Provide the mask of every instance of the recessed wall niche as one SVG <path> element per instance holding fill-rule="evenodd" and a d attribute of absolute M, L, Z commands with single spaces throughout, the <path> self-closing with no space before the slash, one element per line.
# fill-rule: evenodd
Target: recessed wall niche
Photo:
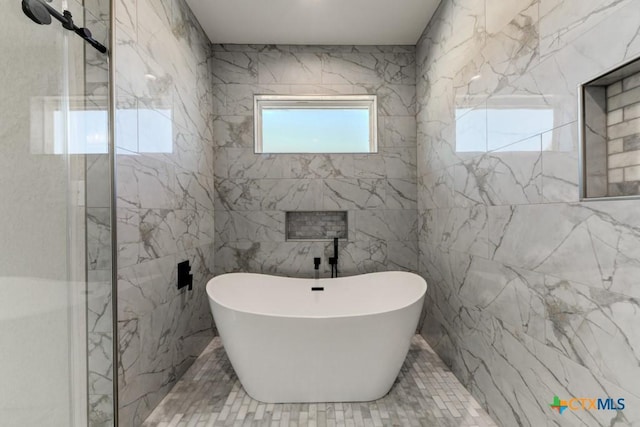
<path fill-rule="evenodd" d="M 319 241 L 328 240 L 333 240 L 334 238 L 347 239 L 348 233 L 348 212 L 344 211 L 315 211 L 305 212 L 298 211 L 294 212 L 286 212 L 286 241 L 301 240 Z"/>
<path fill-rule="evenodd" d="M 620 197 L 640 197 L 640 58 L 612 70 L 582 85 L 581 90 L 581 166 L 581 199 Z"/>

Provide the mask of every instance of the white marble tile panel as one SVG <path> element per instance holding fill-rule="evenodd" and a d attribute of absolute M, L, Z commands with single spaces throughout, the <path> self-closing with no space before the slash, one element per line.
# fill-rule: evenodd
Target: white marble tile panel
<path fill-rule="evenodd" d="M 381 179 L 325 179 L 323 182 L 323 208 L 326 210 L 353 210 L 378 209 L 386 207 L 386 181 Z"/>
<path fill-rule="evenodd" d="M 359 178 L 378 178 L 382 179 L 387 176 L 386 171 L 385 157 L 382 153 L 382 149 L 379 149 L 379 153 L 353 155 L 354 171 L 354 175 Z"/>
<path fill-rule="evenodd" d="M 116 0 L 115 15 L 114 19 L 115 21 L 115 28 L 118 34 L 117 37 L 119 39 L 123 38 L 122 32 L 126 33 L 134 41 L 137 33 L 137 10 L 136 3 L 132 0 Z"/>
<path fill-rule="evenodd" d="M 351 178 L 355 177 L 355 155 L 326 154 L 304 155 L 306 154 L 293 155 L 279 155 L 284 162 L 283 173 L 286 178 L 312 179 L 321 178 Z"/>
<path fill-rule="evenodd" d="M 545 300 L 549 312 L 547 338 L 547 344 L 566 357 L 589 369 L 595 374 L 607 379 L 626 390 L 637 394 L 640 390 L 635 381 L 633 372 L 637 371 L 638 350 L 640 336 L 627 326 L 638 314 L 638 305 L 632 300 L 622 295 L 596 289 L 578 283 L 547 276 Z"/>
<path fill-rule="evenodd" d="M 469 384 L 472 392 L 481 395 L 480 403 L 490 407 L 490 414 L 501 425 L 510 425 L 514 422 L 525 422 L 534 425 L 543 425 L 555 419 L 548 406 L 548 395 L 571 396 L 581 395 L 598 396 L 625 396 L 630 401 L 635 401 L 635 397 L 561 355 L 538 341 L 517 332 L 507 324 L 488 317 L 478 312 L 466 311 L 462 316 L 461 325 L 465 332 L 458 339 L 471 339 L 475 336 L 472 350 L 456 356 L 458 363 L 465 363 L 475 371 L 474 381 Z M 624 412 L 596 411 L 567 411 L 562 419 L 567 425 L 577 426 L 606 424 L 617 418 L 624 418 L 623 423 L 632 423 L 636 416 L 634 411 Z M 492 346 L 496 341 L 501 344 Z"/>
<path fill-rule="evenodd" d="M 637 295 L 631 284 L 633 275 L 638 272 L 638 252 L 633 246 L 638 237 L 633 225 L 637 221 L 621 207 L 633 201 L 621 202 L 616 206 L 599 202 L 580 205 L 542 205 L 520 206 L 512 208 L 490 208 L 490 237 L 493 259 L 513 265 L 545 273 L 558 275 L 562 274 L 562 278 L 583 283 L 601 289 L 605 289 L 630 295 Z M 538 226 L 533 228 L 528 225 L 534 220 Z M 581 253 L 582 257 L 574 257 L 577 251 Z"/>
<path fill-rule="evenodd" d="M 215 262 L 217 274 L 236 271 L 251 271 L 269 274 L 284 275 L 295 277 L 313 277 L 314 273 L 313 258 L 323 256 L 325 244 L 317 242 L 248 242 L 223 242 L 217 243 Z"/>
<path fill-rule="evenodd" d="M 142 97 L 154 99 L 162 99 L 171 98 L 172 94 L 170 88 L 173 81 L 173 77 L 165 71 L 165 69 L 152 58 L 140 51 L 138 45 L 127 39 L 125 40 L 117 40 L 117 44 L 120 66 L 116 68 L 116 83 L 119 95 L 125 95 Z"/>
<path fill-rule="evenodd" d="M 483 44 L 486 26 L 486 20 L 485 3 L 480 1 L 466 2 L 462 0 L 443 4 L 442 9 L 432 22 L 432 26 L 440 24 L 434 32 L 426 35 L 425 40 L 432 53 L 432 62 L 438 62 L 441 67 L 457 68 L 471 56 L 476 53 Z M 452 21 L 456 23 L 455 27 L 451 25 Z"/>
<path fill-rule="evenodd" d="M 538 0 L 533 0 L 510 2 L 507 7 L 503 2 L 498 6 L 496 1 L 487 1 L 487 34 L 484 46 L 456 75 L 454 82 L 456 89 L 456 105 L 474 107 L 501 88 L 510 81 L 515 79 L 528 70 L 536 66 L 539 62 L 538 51 Z"/>
<path fill-rule="evenodd" d="M 624 8 L 628 9 L 634 2 L 627 0 L 588 0 L 576 2 L 567 2 L 559 0 L 540 0 L 540 28 L 541 52 L 542 56 L 548 56 L 570 43 L 595 26 L 600 22 L 617 11 Z"/>
<path fill-rule="evenodd" d="M 118 267 L 122 268 L 155 259 L 167 256 L 176 252 L 177 248 L 176 235 L 174 231 L 175 223 L 175 214 L 169 209 L 147 209 L 117 208 L 118 237 Z"/>
<path fill-rule="evenodd" d="M 172 17 L 172 0 L 166 0 L 155 1 L 151 0 L 141 0 L 136 2 L 139 19 L 139 26 L 148 26 L 160 24 L 170 28 Z"/>
<path fill-rule="evenodd" d="M 89 154 L 85 156 L 85 179 L 87 188 L 85 204 L 87 208 L 109 207 L 111 203 L 110 184 L 110 164 L 108 154 Z"/>
<path fill-rule="evenodd" d="M 388 83 L 405 84 L 416 84 L 416 79 L 415 52 L 411 52 L 407 53 L 384 53 L 384 73 L 385 79 Z"/>
<path fill-rule="evenodd" d="M 558 57 L 552 57 L 543 62 L 528 73 L 511 82 L 488 100 L 488 127 L 489 149 L 496 149 L 509 144 L 575 121 L 577 117 L 576 107 L 577 103 L 577 93 L 576 89 L 578 82 L 571 78 L 572 74 L 565 70 L 565 63 L 560 65 Z M 577 64 L 566 64 L 572 70 L 581 66 L 585 67 L 588 65 L 576 63 Z"/>
<path fill-rule="evenodd" d="M 416 175 L 416 149 L 411 147 L 385 148 L 379 149 L 379 153 L 354 155 L 355 176 L 363 178 L 386 178 L 409 179 L 415 179 Z"/>
<path fill-rule="evenodd" d="M 258 83 L 258 54 L 247 52 L 217 52 L 210 57 L 212 73 L 212 81 L 215 83 L 236 83 L 240 84 L 245 83 Z"/>
<path fill-rule="evenodd" d="M 112 288 L 111 279 L 111 270 L 87 270 L 87 321 L 89 333 L 106 334 L 113 333 L 112 310 L 111 301 Z"/>
<path fill-rule="evenodd" d="M 428 209 L 455 207 L 455 190 L 454 186 L 455 182 L 455 171 L 458 166 L 452 166 L 433 173 L 428 173 L 418 180 L 418 205 L 421 210 Z"/>
<path fill-rule="evenodd" d="M 264 84 L 318 84 L 322 83 L 322 55 L 315 53 L 308 53 L 273 51 L 275 52 L 262 53 L 258 54 L 259 68 L 259 83 Z"/>
<path fill-rule="evenodd" d="M 434 215 L 430 217 L 431 222 L 426 225 L 428 233 L 426 237 L 429 243 L 435 245 L 439 245 L 442 250 L 446 252 L 450 250 L 467 253 L 482 257 L 487 258 L 489 253 L 488 240 L 488 228 L 489 224 L 487 216 L 487 207 L 480 205 L 476 205 L 469 208 L 462 208 L 440 209 L 434 211 Z"/>
<path fill-rule="evenodd" d="M 417 240 L 417 213 L 412 210 L 364 210 L 355 212 L 356 241 L 379 240 L 385 240 L 406 241 Z"/>
<path fill-rule="evenodd" d="M 579 163 L 577 126 L 575 122 L 542 134 L 542 185 L 543 201 L 548 202 L 575 202 L 579 200 L 578 180 L 579 176 L 578 167 Z"/>
<path fill-rule="evenodd" d="M 327 84 L 317 84 L 298 83 L 289 85 L 289 90 L 291 94 L 318 95 L 348 95 L 353 94 L 354 88 L 352 85 L 344 84 L 331 85 Z"/>
<path fill-rule="evenodd" d="M 175 217 L 173 230 L 176 236 L 176 241 L 178 250 L 184 251 L 203 246 L 213 243 L 215 234 L 214 215 L 212 211 L 206 210 L 174 210 Z"/>
<path fill-rule="evenodd" d="M 475 204 L 496 205 L 538 203 L 542 202 L 542 168 L 540 135 L 470 160 L 459 166 L 455 167 L 455 193 L 457 206 L 469 206 Z"/>
<path fill-rule="evenodd" d="M 162 157 L 175 166 L 177 170 L 190 170 L 197 174 L 210 177 L 214 176 L 214 149 L 210 139 L 204 139 L 200 136 L 189 132 L 175 125 L 173 132 L 173 151 Z"/>
<path fill-rule="evenodd" d="M 134 320 L 151 312 L 159 305 L 166 303 L 169 297 L 174 295 L 178 292 L 173 290 L 173 284 L 177 279 L 176 260 L 174 254 L 141 264 L 132 265 L 120 269 L 118 280 L 118 318 L 119 322 Z"/>
<path fill-rule="evenodd" d="M 113 398 L 112 394 L 90 394 L 88 397 L 88 405 L 89 409 L 88 420 L 91 425 L 113 425 L 114 421 Z"/>
<path fill-rule="evenodd" d="M 176 198 L 176 207 L 180 209 L 191 209 L 205 212 L 213 210 L 214 204 L 214 178 L 210 176 L 201 175 L 185 169 L 176 169 L 176 186 L 175 190 Z"/>
<path fill-rule="evenodd" d="M 341 247 L 339 254 L 339 271 L 342 276 L 348 276 L 358 274 L 363 274 L 372 272 L 383 271 L 389 269 L 387 242 L 380 240 L 373 240 L 369 241 L 351 241 Z M 324 253 L 325 259 L 333 255 L 333 249 L 328 245 Z M 325 275 L 330 271 L 325 264 Z"/>
<path fill-rule="evenodd" d="M 322 182 L 318 180 L 300 179 L 270 179 L 250 180 L 246 179 L 232 180 L 216 180 L 215 209 L 232 210 L 322 210 Z"/>
<path fill-rule="evenodd" d="M 102 270 L 109 270 L 112 264 L 111 253 L 112 242 L 111 241 L 111 208 L 92 208 L 90 207 L 86 209 L 86 246 L 87 267 L 89 271 Z"/>
<path fill-rule="evenodd" d="M 392 270 L 401 270 L 415 272 L 418 270 L 418 246 L 417 241 L 397 241 L 391 240 L 386 242 L 387 250 L 387 258 L 385 264 L 385 268 Z"/>
<path fill-rule="evenodd" d="M 390 84 L 379 86 L 376 90 L 372 87 L 365 85 L 363 86 L 370 93 L 376 91 L 378 104 L 379 114 L 390 116 L 414 116 L 416 111 L 416 100 L 415 85 L 402 85 Z M 356 88 L 353 93 L 358 93 Z"/>
<path fill-rule="evenodd" d="M 396 147 L 416 147 L 416 137 L 417 131 L 415 118 L 402 116 L 400 117 L 388 116 L 390 117 L 382 117 L 384 125 L 381 132 L 382 142 L 381 146 L 385 148 Z"/>
<path fill-rule="evenodd" d="M 417 185 L 415 180 L 411 179 L 399 179 L 392 178 L 385 180 L 385 207 L 388 209 L 417 209 Z"/>
<path fill-rule="evenodd" d="M 486 9 L 486 31 L 491 34 L 498 33 L 511 23 L 515 17 L 522 11 L 530 7 L 533 2 L 530 0 L 516 0 L 506 4 L 498 0 L 487 0 L 485 5 Z"/>
<path fill-rule="evenodd" d="M 167 163 L 145 155 L 123 154 L 117 156 L 117 174 L 116 179 L 118 183 L 117 203 L 118 207 L 145 208 L 173 208 L 176 204 L 175 184 L 176 178 L 174 169 Z"/>
<path fill-rule="evenodd" d="M 564 73 L 564 77 L 570 84 L 578 85 L 590 80 L 618 65 L 634 58 L 640 53 L 640 42 L 635 24 L 640 16 L 640 12 L 632 0 L 616 1 L 616 4 L 610 4 L 610 0 L 601 10 L 613 10 L 606 17 L 580 36 L 551 56 L 557 59 Z M 605 33 L 609 37 L 601 37 Z M 610 41 L 617 40 L 616 44 Z"/>
<path fill-rule="evenodd" d="M 200 136 L 202 138 L 206 138 L 210 129 L 211 117 L 207 114 L 203 114 L 201 110 L 202 106 L 199 99 L 186 95 L 196 90 L 195 86 L 182 89 L 174 87 L 173 108 L 172 117 L 175 125 L 181 126 L 182 128 Z"/>
<path fill-rule="evenodd" d="M 476 309 L 488 312 L 495 317 L 510 324 L 516 330 L 544 342 L 547 324 L 545 307 L 545 277 L 541 274 L 511 267 L 475 256 L 459 291 L 459 297 Z"/>
<path fill-rule="evenodd" d="M 285 212 L 281 211 L 227 211 L 217 210 L 215 220 L 216 240 L 223 242 L 285 242 Z"/>
<path fill-rule="evenodd" d="M 335 53 L 322 54 L 322 84 L 364 84 L 368 83 L 375 84 L 384 81 L 386 72 L 385 68 L 385 55 L 380 53 Z M 388 70 L 390 75 L 392 70 Z"/>
<path fill-rule="evenodd" d="M 209 56 L 211 53 L 211 43 L 208 37 L 199 23 L 198 20 L 187 3 L 181 0 L 171 0 L 172 4 L 172 19 L 171 24 L 172 28 L 172 32 L 176 39 L 186 47 L 190 45 L 191 54 L 198 60 L 202 60 L 203 56 Z"/>
<path fill-rule="evenodd" d="M 455 111 L 458 107 L 455 100 L 454 91 L 453 77 L 448 75 L 426 81 L 418 78 L 416 91 L 418 99 L 422 100 L 431 98 L 439 100 L 437 104 L 431 103 L 417 102 L 417 113 L 424 113 L 423 123 L 435 123 L 441 125 L 451 124 L 455 119 Z M 421 116 L 418 114 L 418 122 L 421 122 Z"/>
<path fill-rule="evenodd" d="M 212 124 L 214 145 L 220 147 L 228 147 L 251 148 L 254 146 L 254 141 L 253 116 L 215 116 Z"/>
<path fill-rule="evenodd" d="M 215 96 L 214 105 L 215 106 L 214 113 L 223 115 L 253 116 L 254 95 L 266 95 L 270 94 L 277 95 L 285 95 L 290 93 L 291 89 L 289 85 L 279 84 L 262 85 L 244 84 L 227 84 L 221 85 L 214 85 L 214 92 Z"/>
<path fill-rule="evenodd" d="M 286 165 L 287 166 L 286 158 L 279 154 L 256 154 L 252 148 L 216 148 L 214 152 L 214 172 L 217 177 L 237 179 L 244 178 L 249 179 L 272 178 L 282 178 L 287 177 Z"/>

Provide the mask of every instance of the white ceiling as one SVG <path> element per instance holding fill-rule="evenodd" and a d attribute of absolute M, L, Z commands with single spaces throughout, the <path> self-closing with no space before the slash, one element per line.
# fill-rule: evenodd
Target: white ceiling
<path fill-rule="evenodd" d="M 440 0 L 186 0 L 213 43 L 244 44 L 300 44 L 323 45 L 410 45 L 415 44 L 432 16 Z"/>

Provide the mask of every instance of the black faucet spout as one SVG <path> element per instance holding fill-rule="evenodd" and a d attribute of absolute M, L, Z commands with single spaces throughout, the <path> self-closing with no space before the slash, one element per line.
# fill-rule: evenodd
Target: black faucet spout
<path fill-rule="evenodd" d="M 332 273 L 332 278 L 337 278 L 338 276 L 338 243 L 339 239 L 338 238 L 334 238 L 333 242 L 334 246 L 334 256 L 329 259 L 329 264 L 331 265 Z"/>

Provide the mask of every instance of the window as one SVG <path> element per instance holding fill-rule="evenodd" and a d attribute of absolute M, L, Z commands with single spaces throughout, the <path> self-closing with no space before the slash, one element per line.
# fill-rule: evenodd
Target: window
<path fill-rule="evenodd" d="M 367 95 L 349 96 L 275 96 L 257 95 L 254 99 L 255 129 L 255 153 L 377 153 L 377 118 L 376 97 Z"/>

